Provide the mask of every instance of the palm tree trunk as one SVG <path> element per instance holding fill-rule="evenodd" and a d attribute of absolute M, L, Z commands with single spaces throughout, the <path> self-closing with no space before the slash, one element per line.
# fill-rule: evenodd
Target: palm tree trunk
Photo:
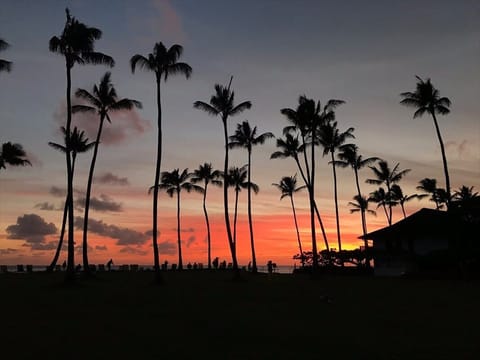
<path fill-rule="evenodd" d="M 336 224 L 337 236 L 339 248 L 340 262 L 342 267 L 344 267 L 344 263 L 342 259 L 342 247 L 340 229 L 340 224 L 338 206 L 338 195 L 337 186 L 336 169 L 335 164 L 334 153 L 335 152 L 331 151 L 332 167 L 333 171 L 334 189 L 335 215 L 336 213 Z"/>
<path fill-rule="evenodd" d="M 89 211 L 91 192 L 92 185 L 93 181 L 93 177 L 96 160 L 102 132 L 105 115 L 101 115 L 100 122 L 98 130 L 92 158 L 90 166 L 88 179 L 87 184 L 85 204 L 84 214 L 83 235 L 82 249 L 84 270 L 85 274 L 90 275 L 90 269 L 88 259 L 88 227 Z"/>
<path fill-rule="evenodd" d="M 182 249 L 181 244 L 181 238 L 180 233 L 181 235 L 180 220 L 180 192 L 181 191 L 177 190 L 177 232 L 178 252 L 178 270 L 183 270 L 183 269 Z"/>
<path fill-rule="evenodd" d="M 315 146 L 314 139 L 312 139 L 311 160 L 311 168 L 310 191 L 310 220 L 312 240 L 312 246 L 313 268 L 313 272 L 316 272 L 318 268 L 318 254 L 316 238 L 315 219 L 314 213 L 315 205 L 314 187 L 315 181 Z M 315 127 L 313 127 L 312 133 L 314 137 L 315 131 Z"/>
<path fill-rule="evenodd" d="M 157 145 L 157 154 L 154 185 L 153 194 L 153 231 L 152 236 L 153 240 L 154 262 L 155 279 L 157 283 L 161 283 L 162 279 L 160 269 L 159 253 L 157 236 L 158 236 L 158 189 L 160 174 L 161 161 L 162 149 L 162 113 L 161 102 L 160 83 L 161 79 L 160 74 L 156 73 L 157 97 L 158 124 Z"/>
<path fill-rule="evenodd" d="M 450 206 L 451 194 L 450 179 L 448 170 L 446 154 L 444 144 L 442 138 L 437 120 L 434 111 L 430 111 L 431 114 L 433 118 L 435 127 L 441 150 L 443 165 L 444 169 L 446 186 L 446 190 L 448 198 L 447 203 L 447 210 Z"/>
<path fill-rule="evenodd" d="M 211 269 L 211 241 L 210 226 L 207 209 L 206 206 L 206 196 L 207 192 L 208 182 L 206 179 L 204 184 L 203 205 L 203 209 L 205 217 L 207 230 L 207 247 L 208 265 L 208 269 Z"/>
<path fill-rule="evenodd" d="M 360 213 L 361 211 L 361 216 L 362 230 L 364 238 L 365 256 L 366 262 L 365 264 L 367 268 L 370 268 L 370 263 L 368 245 L 368 241 L 365 237 L 367 233 L 366 222 L 366 218 L 365 209 L 361 206 Z M 359 198 L 362 198 L 359 182 L 359 180 L 358 171 L 356 166 L 353 167 L 355 178 L 355 180 L 357 191 Z"/>
<path fill-rule="evenodd" d="M 239 191 L 237 190 L 235 190 L 235 200 L 234 215 L 233 234 L 233 240 L 235 251 L 236 251 L 237 238 L 236 236 L 237 224 L 238 206 Z"/>
<path fill-rule="evenodd" d="M 230 224 L 229 214 L 228 207 L 228 185 L 225 180 L 223 185 L 224 195 L 224 212 L 227 234 L 228 239 L 231 253 L 232 256 L 233 270 L 238 273 L 238 264 L 236 254 L 236 247 L 232 235 Z M 224 176 L 226 177 L 228 173 L 228 162 L 229 158 L 228 153 L 228 139 L 227 122 L 227 118 L 223 117 L 222 119 L 224 131 L 225 152 L 224 169 Z"/>
<path fill-rule="evenodd" d="M 54 271 L 56 265 L 60 254 L 63 243 L 68 211 L 68 204 L 67 199 L 65 202 L 63 214 L 62 224 L 59 242 L 53 259 L 50 265 L 48 266 L 47 271 L 50 272 Z"/>
<path fill-rule="evenodd" d="M 248 215 L 249 225 L 250 237 L 252 257 L 252 272 L 255 273 L 258 271 L 257 266 L 255 251 L 254 238 L 253 228 L 252 213 L 252 209 L 251 186 L 251 149 L 249 149 L 248 154 L 248 186 L 247 190 L 248 200 Z"/>
<path fill-rule="evenodd" d="M 304 267 L 305 263 L 305 261 L 303 255 L 303 251 L 300 237 L 297 219 L 296 214 L 296 212 L 293 199 L 293 193 L 290 197 L 292 209 L 296 231 L 297 238 L 300 254 L 302 267 Z"/>
<path fill-rule="evenodd" d="M 67 193 L 68 215 L 68 243 L 67 258 L 66 281 L 71 282 L 75 280 L 75 270 L 74 257 L 75 253 L 74 244 L 74 217 L 73 194 L 73 178 L 72 161 L 68 143 L 69 139 L 66 145 L 66 147 L 67 179 Z M 71 120 L 72 116 L 71 105 L 71 67 L 67 58 L 66 62 L 67 70 L 67 87 L 66 91 L 67 105 L 67 117 L 66 130 L 67 138 L 70 139 L 71 131 Z"/>

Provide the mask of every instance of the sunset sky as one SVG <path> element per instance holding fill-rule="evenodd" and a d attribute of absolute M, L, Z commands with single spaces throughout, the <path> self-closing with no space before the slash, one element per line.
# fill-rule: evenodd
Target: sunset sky
<path fill-rule="evenodd" d="M 112 71 L 112 80 L 120 98 L 125 97 L 142 101 L 143 109 L 113 114 L 111 124 L 106 123 L 98 157 L 90 218 L 90 263 L 105 263 L 112 257 L 115 263 L 152 264 L 151 227 L 152 197 L 146 191 L 153 184 L 156 148 L 156 111 L 154 74 L 145 72 L 130 73 L 129 59 L 135 54 L 148 55 L 159 40 L 169 47 L 176 42 L 185 48 L 181 59 L 193 68 L 192 78 L 172 77 L 162 87 L 164 146 L 162 171 L 187 168 L 192 171 L 205 162 L 211 162 L 216 169 L 223 169 L 223 132 L 220 120 L 192 107 L 195 100 L 209 101 L 216 83 L 227 84 L 232 75 L 236 102 L 251 100 L 252 108 L 229 120 L 230 135 L 238 123 L 247 120 L 261 132 L 269 131 L 279 137 L 287 123 L 280 109 L 296 107 L 300 94 L 318 100 L 341 99 L 347 102 L 336 110 L 340 131 L 354 126 L 355 143 L 364 157 L 376 156 L 411 172 L 399 183 L 405 194 L 414 194 L 421 178 L 436 178 L 440 187 L 445 187 L 439 145 L 431 116 L 412 119 L 413 110 L 400 105 L 400 93 L 415 90 L 416 76 L 431 78 L 435 87 L 452 100 L 451 113 L 438 118 L 446 149 L 453 190 L 465 184 L 480 192 L 480 123 L 478 106 L 480 90 L 480 1 L 394 1 L 224 0 L 54 1 L 2 0 L 0 16 L 0 37 L 12 45 L 0 57 L 13 62 L 12 72 L 0 72 L 0 142 L 21 142 L 33 166 L 0 170 L 0 264 L 49 264 L 54 254 L 60 231 L 66 182 L 65 156 L 48 146 L 48 141 L 63 142 L 59 130 L 66 120 L 64 58 L 48 50 L 49 39 L 63 31 L 66 6 L 79 21 L 102 30 L 103 35 L 94 48 L 113 57 L 117 64 L 111 69 L 104 66 L 74 66 L 72 73 L 73 91 L 80 87 L 89 91 L 107 71 Z M 292 255 L 298 252 L 290 203 L 271 184 L 298 172 L 293 159 L 271 160 L 270 156 L 276 149 L 273 139 L 253 150 L 252 176 L 261 191 L 253 197 L 254 226 L 258 264 L 263 265 L 270 259 L 280 264 L 293 265 Z M 184 262 L 206 262 L 206 231 L 200 194 L 182 193 L 182 235 Z M 348 203 L 356 193 L 352 169 L 337 169 L 342 237 L 347 248 L 360 246 L 361 225 L 359 214 L 350 214 Z M 337 248 L 334 211 L 332 168 L 318 150 L 316 194 L 331 246 Z M 176 201 L 162 192 L 159 203 L 160 261 L 176 262 Z M 210 187 L 207 202 L 212 228 L 212 256 L 230 261 L 225 229 L 221 188 Z M 246 191 L 241 192 L 238 241 L 240 265 L 250 260 L 246 198 Z M 311 249 L 307 192 L 295 197 L 303 244 L 307 250 Z M 78 155 L 74 186 L 79 200 L 84 194 L 92 152 Z M 98 122 L 96 117 L 74 117 L 74 122 L 94 140 Z M 379 210 L 377 216 L 367 217 L 369 231 L 386 226 L 384 214 Z M 408 215 L 424 207 L 434 208 L 433 202 L 413 200 L 406 205 Z M 363 182 L 374 175 L 368 167 L 360 172 L 362 191 L 367 194 L 377 188 Z M 232 150 L 231 165 L 243 166 L 247 161 L 246 151 Z M 402 218 L 399 207 L 394 213 L 394 222 Z M 81 243 L 81 231 L 75 232 L 77 245 Z M 75 210 L 75 216 L 83 216 L 82 208 Z M 60 262 L 67 256 L 64 250 Z"/>

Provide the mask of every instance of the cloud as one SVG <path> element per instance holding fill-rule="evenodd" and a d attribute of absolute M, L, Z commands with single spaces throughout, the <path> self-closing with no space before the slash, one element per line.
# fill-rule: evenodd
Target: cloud
<path fill-rule="evenodd" d="M 137 247 L 127 246 L 118 251 L 121 253 L 125 253 L 128 254 L 144 256 L 148 254 L 148 251 L 142 249 Z"/>
<path fill-rule="evenodd" d="M 100 198 L 91 197 L 90 202 L 90 209 L 95 210 L 101 212 L 105 212 L 109 211 L 114 212 L 119 212 L 123 211 L 122 204 L 114 202 L 108 195 L 102 194 L 101 193 Z M 78 210 L 79 209 L 83 209 L 85 207 L 86 197 L 81 197 L 76 200 Z"/>
<path fill-rule="evenodd" d="M 174 243 L 166 241 L 165 241 L 158 243 L 159 252 L 162 254 L 173 255 L 177 253 L 177 247 Z"/>
<path fill-rule="evenodd" d="M 106 251 L 108 250 L 107 246 L 103 245 L 96 245 L 95 248 L 95 250 L 100 251 Z"/>
<path fill-rule="evenodd" d="M 101 140 L 102 145 L 115 145 L 127 142 L 130 139 L 147 131 L 151 128 L 151 123 L 141 117 L 134 108 L 133 110 L 127 110 L 115 111 L 110 113 L 111 123 L 105 122 Z M 76 126 L 85 131 L 87 138 L 91 140 L 96 138 L 98 127 L 98 115 L 94 113 L 76 113 L 73 117 L 72 122 L 72 126 Z M 59 128 L 64 125 L 66 114 L 66 105 L 62 102 L 54 113 L 54 120 L 57 124 Z M 61 135 L 60 130 L 58 130 L 58 134 Z M 77 100 L 75 104 L 80 104 Z"/>
<path fill-rule="evenodd" d="M 17 254 L 19 250 L 11 248 L 7 248 L 5 249 L 0 249 L 0 255 L 6 255 Z"/>
<path fill-rule="evenodd" d="M 191 246 L 190 245 L 194 243 L 196 239 L 197 238 L 193 235 L 189 237 L 186 242 L 186 246 L 187 248 Z"/>
<path fill-rule="evenodd" d="M 65 197 L 66 195 L 66 189 L 57 187 L 58 186 L 52 186 L 49 191 L 50 194 L 56 197 Z"/>
<path fill-rule="evenodd" d="M 97 182 L 101 184 L 106 184 L 113 185 L 124 186 L 131 185 L 126 177 L 121 178 L 116 175 L 112 173 L 108 172 L 96 177 L 95 178 L 95 182 Z"/>
<path fill-rule="evenodd" d="M 147 242 L 149 238 L 146 234 L 127 228 L 119 227 L 115 225 L 109 225 L 101 221 L 90 218 L 89 221 L 89 231 L 97 234 L 103 236 L 112 238 L 117 240 L 116 245 L 139 245 L 143 244 Z M 83 217 L 75 217 L 75 227 L 78 229 L 83 229 Z"/>
<path fill-rule="evenodd" d="M 7 236 L 8 239 L 23 240 L 30 244 L 45 244 L 45 236 L 58 233 L 55 224 L 46 222 L 43 218 L 36 214 L 25 214 L 17 218 L 17 223 L 6 228 Z"/>
<path fill-rule="evenodd" d="M 27 243 L 21 246 L 29 247 L 31 250 L 40 251 L 50 251 L 56 249 L 57 249 L 58 244 L 54 242 L 50 242 L 46 243 Z"/>
<path fill-rule="evenodd" d="M 172 4 L 172 2 L 168 0 L 155 0 L 151 3 L 160 16 L 160 19 L 150 19 L 150 24 L 152 32 L 158 34 L 158 33 L 162 35 L 162 37 L 168 37 L 172 39 L 172 41 L 180 43 L 185 43 L 187 38 L 185 31 L 184 31 L 181 19 L 178 13 Z"/>
<path fill-rule="evenodd" d="M 475 154 L 475 149 L 472 145 L 468 140 L 465 139 L 459 143 L 455 141 L 447 141 L 445 144 L 445 148 L 449 150 L 449 152 L 456 154 L 459 159 L 464 159 L 475 158 L 475 155 L 480 155 L 480 153 Z"/>
<path fill-rule="evenodd" d="M 55 205 L 47 202 L 43 202 L 41 203 L 37 203 L 34 207 L 34 208 L 38 208 L 40 210 L 45 210 L 49 211 L 58 210 L 55 207 Z"/>

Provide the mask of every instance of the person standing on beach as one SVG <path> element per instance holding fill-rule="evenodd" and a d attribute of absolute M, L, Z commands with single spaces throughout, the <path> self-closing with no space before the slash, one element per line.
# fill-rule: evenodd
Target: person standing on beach
<path fill-rule="evenodd" d="M 109 272 L 110 270 L 111 272 L 111 266 L 113 265 L 113 261 L 111 258 L 107 263 L 106 265 Z"/>

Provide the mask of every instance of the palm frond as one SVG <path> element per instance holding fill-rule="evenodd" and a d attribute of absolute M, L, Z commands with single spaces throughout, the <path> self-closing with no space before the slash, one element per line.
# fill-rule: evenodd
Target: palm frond
<path fill-rule="evenodd" d="M 99 52 L 84 52 L 83 54 L 82 52 L 82 57 L 85 63 L 97 65 L 106 65 L 110 67 L 114 67 L 115 63 L 114 59 L 110 56 L 107 55 Z"/>
<path fill-rule="evenodd" d="M 72 113 L 85 112 L 94 112 L 95 110 L 96 109 L 90 106 L 84 105 L 73 105 L 72 108 Z"/>
<path fill-rule="evenodd" d="M 164 72 L 164 80 L 166 81 L 169 75 L 184 74 L 187 79 L 190 78 L 191 74 L 192 74 L 192 70 L 191 66 L 185 63 L 181 62 L 177 63 L 167 66 Z"/>
<path fill-rule="evenodd" d="M 135 73 L 135 71 L 137 67 L 143 70 L 153 71 L 155 68 L 153 64 L 147 58 L 142 55 L 136 54 L 130 59 L 130 64 L 132 73 Z"/>
<path fill-rule="evenodd" d="M 233 116 L 238 114 L 244 111 L 245 110 L 250 109 L 252 105 L 250 101 L 245 101 L 241 103 L 232 108 L 229 114 L 229 115 Z"/>
<path fill-rule="evenodd" d="M 219 113 L 219 111 L 211 105 L 201 101 L 195 101 L 193 107 L 194 105 L 194 108 L 202 110 L 213 116 L 217 116 Z"/>

